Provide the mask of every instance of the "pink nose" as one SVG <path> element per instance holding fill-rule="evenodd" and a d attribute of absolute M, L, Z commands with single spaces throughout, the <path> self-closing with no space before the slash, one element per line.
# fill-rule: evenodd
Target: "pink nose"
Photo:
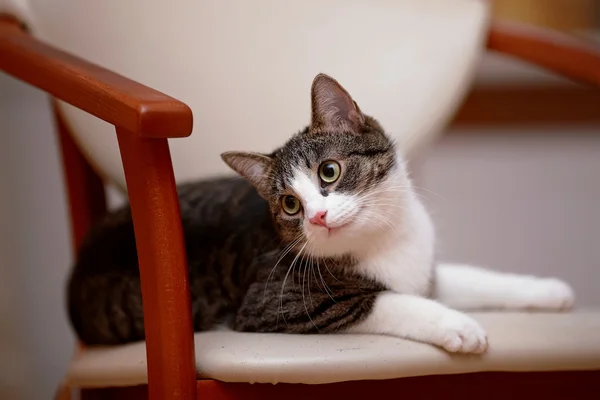
<path fill-rule="evenodd" d="M 327 211 L 318 211 L 314 216 L 309 219 L 309 221 L 313 224 L 323 226 L 323 227 L 327 227 L 325 220 L 325 218 Z"/>

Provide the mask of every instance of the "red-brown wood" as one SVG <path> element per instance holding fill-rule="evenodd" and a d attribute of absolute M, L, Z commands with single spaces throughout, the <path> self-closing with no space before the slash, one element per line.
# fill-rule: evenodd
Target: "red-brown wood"
<path fill-rule="evenodd" d="M 376 381 L 356 381 L 322 385 L 279 384 L 275 385 L 265 384 L 225 383 L 212 380 L 200 380 L 197 384 L 198 397 L 204 400 L 332 400 L 340 398 L 345 400 L 358 399 L 430 399 L 491 400 L 542 399 L 546 400 L 561 399 L 577 399 L 590 398 L 590 393 L 596 393 L 600 379 L 600 371 L 583 371 L 569 372 L 558 371 L 554 372 L 525 372 L 521 373 L 501 372 L 490 372 L 466 374 L 429 376 Z M 82 394 L 82 400 L 110 399 L 115 400 L 133 400 L 147 398 L 147 386 L 135 386 L 137 387 L 84 390 Z"/>
<path fill-rule="evenodd" d="M 452 399 L 469 400 L 484 399 L 488 400 L 497 399 L 501 400 L 512 399 L 574 399 L 587 397 L 590 389 L 598 388 L 600 373 L 595 371 L 582 372 L 514 373 L 496 373 L 492 372 L 468 374 L 428 376 L 376 381 L 355 381 L 326 385 L 309 385 L 287 384 L 276 385 L 264 384 L 235 384 L 212 381 L 198 381 L 198 392 L 206 400 L 274 400 L 278 399 L 295 400 L 329 400 L 337 398 L 348 399 L 395 398 L 418 399 Z"/>
<path fill-rule="evenodd" d="M 573 84 L 571 85 L 548 85 L 476 87 L 470 91 L 461 107 L 455 115 L 450 127 L 455 128 L 476 128 L 468 131 L 479 136 L 486 132 L 480 128 L 504 126 L 508 127 L 521 126 L 554 126 L 567 125 L 572 127 L 580 124 L 585 125 L 600 124 L 600 90 L 594 87 Z M 517 136 L 523 133 L 520 129 L 508 129 L 503 132 L 512 132 Z M 596 130 L 586 130 L 590 134 L 598 135 Z M 466 129 L 460 129 L 449 132 L 466 132 Z"/>
<path fill-rule="evenodd" d="M 60 143 L 64 176 L 66 181 L 67 197 L 69 205 L 73 250 L 76 253 L 84 237 L 95 222 L 106 213 L 106 196 L 103 182 L 90 165 L 80 151 L 69 132 L 67 127 L 57 108 L 54 103 L 55 122 Z"/>
<path fill-rule="evenodd" d="M 46 45 L 26 34 L 16 20 L 0 16 L 0 69 L 116 126 L 117 133 L 133 215 L 142 286 L 145 322 L 149 383 L 149 398 L 154 399 L 196 399 L 196 380 L 193 335 L 187 266 L 180 214 L 167 137 L 178 137 L 190 135 L 192 127 L 192 113 L 186 105 L 159 92 Z M 69 135 L 63 121 L 59 119 L 58 124 L 71 207 L 74 242 L 76 248 L 96 217 L 105 206 L 101 182 L 88 165 Z"/>
<path fill-rule="evenodd" d="M 575 81 L 600 87 L 600 46 L 596 43 L 553 31 L 514 22 L 496 21 L 491 23 L 488 36 L 487 45 L 488 50 L 496 51 L 539 66 Z"/>
<path fill-rule="evenodd" d="M 48 93 L 53 96 L 116 126 L 121 127 L 132 133 L 145 137 L 165 138 L 189 136 L 192 130 L 192 113 L 187 105 L 167 95 L 108 70 L 41 42 L 25 32 L 16 20 L 0 16 L 0 69 L 15 77 L 32 85 Z"/>
<path fill-rule="evenodd" d="M 116 128 L 133 217 L 142 288 L 150 396 L 151 400 L 166 399 L 196 399 L 196 375 L 194 353 L 193 331 L 187 265 L 179 205 L 167 139 L 146 139 L 124 129 Z"/>

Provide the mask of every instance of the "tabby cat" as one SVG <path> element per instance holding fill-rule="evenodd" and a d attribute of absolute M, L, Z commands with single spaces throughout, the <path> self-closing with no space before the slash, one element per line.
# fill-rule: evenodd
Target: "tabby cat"
<path fill-rule="evenodd" d="M 184 184 L 178 187 L 189 267 L 194 331 L 212 330 L 223 325 L 238 331 L 297 333 L 362 333 L 391 335 L 437 345 L 451 352 L 483 353 L 488 345 L 486 332 L 474 319 L 456 309 L 532 309 L 561 310 L 570 308 L 574 300 L 570 286 L 557 279 L 498 273 L 470 266 L 434 264 L 434 230 L 429 215 L 414 191 L 403 157 L 377 120 L 364 114 L 346 90 L 333 78 L 319 73 L 311 84 L 311 124 L 270 154 L 227 152 L 221 157 L 240 177 L 225 177 Z M 68 305 L 71 322 L 80 340 L 89 345 L 108 345 L 144 340 L 142 305 L 134 232 L 129 207 L 113 212 L 91 231 L 81 248 L 68 285 Z"/>

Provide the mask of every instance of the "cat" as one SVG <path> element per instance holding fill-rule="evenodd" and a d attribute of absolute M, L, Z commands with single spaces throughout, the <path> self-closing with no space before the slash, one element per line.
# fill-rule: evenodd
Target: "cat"
<path fill-rule="evenodd" d="M 237 175 L 181 184 L 178 188 L 189 269 L 194 331 L 206 331 L 223 326 L 247 332 L 384 334 L 426 343 L 454 352 L 483 353 L 489 343 L 484 328 L 464 311 L 491 309 L 518 310 L 569 310 L 574 304 L 574 293 L 568 284 L 558 279 L 499 273 L 468 265 L 438 264 L 435 260 L 435 232 L 431 218 L 414 190 L 405 160 L 396 145 L 377 120 L 363 113 L 348 91 L 330 76 L 321 73 L 314 78 L 311 89 L 311 119 L 309 125 L 270 154 L 232 151 L 221 154 L 223 160 Z M 92 229 L 81 246 L 68 283 L 68 312 L 78 338 L 87 345 L 111 345 L 144 340 L 142 304 L 134 233 L 130 209 L 126 206 L 112 213 Z"/>

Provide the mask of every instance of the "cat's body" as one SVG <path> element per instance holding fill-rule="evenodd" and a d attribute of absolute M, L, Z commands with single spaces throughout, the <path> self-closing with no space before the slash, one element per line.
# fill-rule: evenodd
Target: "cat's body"
<path fill-rule="evenodd" d="M 269 252 L 277 247 L 280 243 L 270 221 L 268 206 L 247 181 L 241 178 L 223 178 L 181 185 L 178 189 L 190 276 L 190 286 L 195 330 L 206 330 L 226 321 L 239 307 L 246 291 L 257 272 L 259 251 Z M 126 207 L 110 215 L 89 234 L 79 251 L 77 265 L 73 272 L 69 288 L 69 312 L 74 326 L 81 339 L 88 344 L 106 344 L 127 342 L 144 338 L 139 276 L 133 226 L 130 208 Z"/>
<path fill-rule="evenodd" d="M 480 353 L 488 347 L 485 331 L 469 316 L 450 308 L 557 309 L 569 308 L 573 302 L 572 290 L 562 281 L 496 273 L 466 266 L 434 265 L 435 232 L 428 214 L 414 191 L 401 155 L 376 120 L 364 115 L 345 90 L 331 78 L 319 74 L 312 86 L 312 124 L 271 154 L 224 153 L 223 160 L 246 179 L 222 178 L 179 186 L 179 193 L 190 276 L 195 331 L 214 329 L 223 324 L 240 331 L 305 333 L 353 332 L 386 334 L 430 343 L 452 351 Z M 82 247 L 69 284 L 69 314 L 79 338 L 87 344 L 117 344 L 144 338 L 140 286 L 131 216 L 127 207 L 111 215 L 92 232 Z"/>

